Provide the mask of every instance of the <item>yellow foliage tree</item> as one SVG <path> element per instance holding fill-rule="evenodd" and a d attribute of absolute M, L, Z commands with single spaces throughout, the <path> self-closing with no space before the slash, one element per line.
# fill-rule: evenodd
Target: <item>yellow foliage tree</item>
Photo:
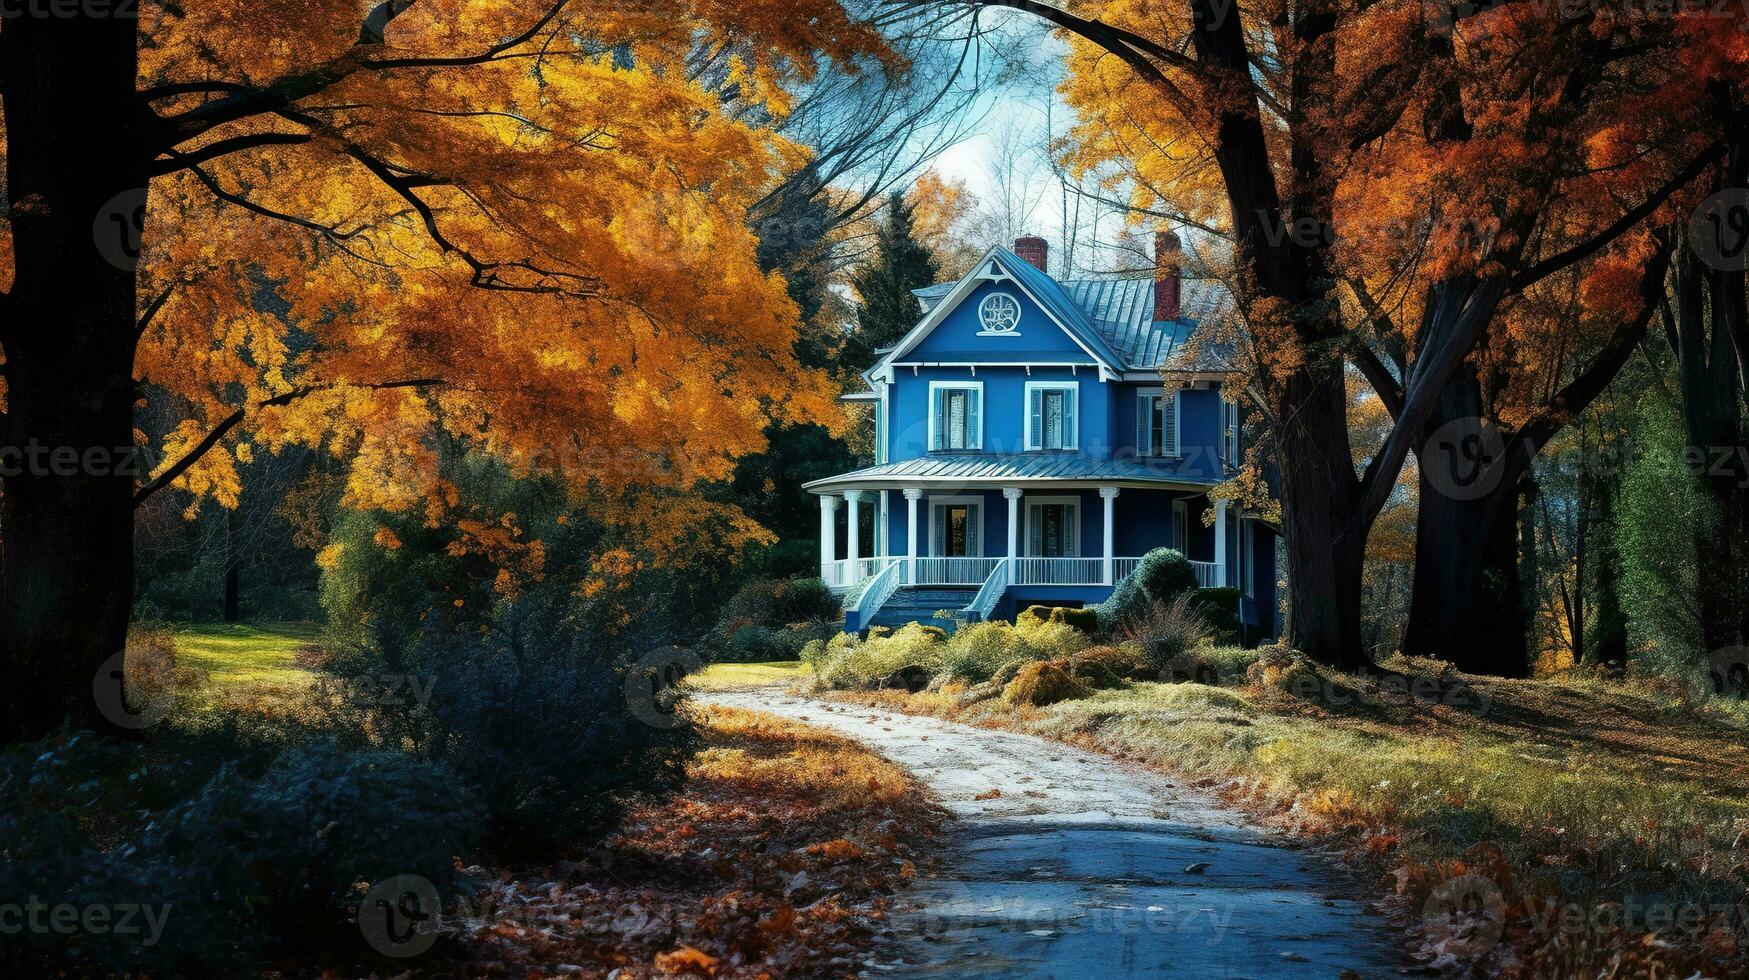
<path fill-rule="evenodd" d="M 655 0 L 602 4 L 549 0 L 315 0 L 269 22 L 258 5 L 212 0 L 147 7 L 138 20 L 84 7 L 69 18 L 8 18 L 0 29 L 7 219 L 0 232 L 0 341 L 5 353 L 4 447 L 44 447 L 8 458 L 1 506 L 0 627 L 9 638 L 0 711 L 10 735 L 39 733 L 62 722 L 128 724 L 92 703 L 92 674 L 122 643 L 128 615 L 132 508 L 168 485 L 234 504 L 240 461 L 296 443 L 350 455 L 349 504 L 399 510 L 442 505 L 433 435 L 440 430 L 525 472 L 550 473 L 612 493 L 634 486 L 679 488 L 726 475 L 736 456 L 760 449 L 768 420 L 832 418 L 829 384 L 793 359 L 796 313 L 780 276 L 761 274 L 746 209 L 806 153 L 771 130 L 786 110 L 786 85 L 809 78 L 824 58 L 843 70 L 896 68 L 877 34 L 833 0 Z M 133 409 L 142 389 L 161 393 L 178 411 L 167 431 L 136 432 Z M 136 443 L 154 464 L 134 464 Z"/>

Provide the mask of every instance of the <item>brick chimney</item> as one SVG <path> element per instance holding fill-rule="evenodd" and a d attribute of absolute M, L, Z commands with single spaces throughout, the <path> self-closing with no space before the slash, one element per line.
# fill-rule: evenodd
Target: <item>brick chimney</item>
<path fill-rule="evenodd" d="M 1039 270 L 1048 274 L 1049 244 L 1047 240 L 1039 237 L 1026 236 L 1015 239 L 1014 252 L 1022 259 Z"/>
<path fill-rule="evenodd" d="M 1156 233 L 1155 249 L 1156 253 L 1155 315 L 1157 321 L 1177 320 L 1181 315 L 1182 265 L 1183 258 L 1181 238 L 1171 230 Z"/>

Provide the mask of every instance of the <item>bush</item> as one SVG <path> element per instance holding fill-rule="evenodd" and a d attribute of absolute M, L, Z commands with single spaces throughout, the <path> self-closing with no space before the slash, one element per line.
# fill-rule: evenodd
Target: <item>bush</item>
<path fill-rule="evenodd" d="M 1092 645 L 1090 638 L 1074 627 L 1059 621 L 1016 623 L 1015 630 L 1017 636 L 1031 652 L 1033 659 L 1063 659 Z"/>
<path fill-rule="evenodd" d="M 697 739 L 664 690 L 636 688 L 631 673 L 642 669 L 634 652 L 590 626 L 580 611 L 530 597 L 500 609 L 495 629 L 471 634 L 452 627 L 438 609 L 405 654 L 406 662 L 399 670 L 426 681 L 429 696 L 424 705 L 396 704 L 383 711 L 381 727 L 392 740 L 410 746 L 423 757 L 447 762 L 477 789 L 486 806 L 493 847 L 509 855 L 536 857 L 590 841 L 611 830 L 629 803 L 642 794 L 661 792 L 678 784 Z M 663 676 L 661 687 L 679 677 Z"/>
<path fill-rule="evenodd" d="M 976 683 L 987 681 L 1006 665 L 1031 660 L 1035 655 L 1014 626 L 1000 621 L 967 624 L 955 632 L 948 640 L 943 655 L 943 673 L 950 679 Z"/>
<path fill-rule="evenodd" d="M 1064 607 L 1033 605 L 1022 611 L 1016 618 L 1016 625 L 1031 625 L 1047 622 L 1066 624 L 1089 636 L 1100 628 L 1097 608 L 1080 609 Z"/>
<path fill-rule="evenodd" d="M 1197 588 L 1196 570 L 1185 556 L 1173 549 L 1155 549 L 1143 556 L 1134 572 L 1119 582 L 1110 596 L 1096 608 L 1100 629 L 1109 634 L 1119 631 L 1128 622 L 1146 614 L 1151 605 L 1170 603 L 1179 596 Z"/>
<path fill-rule="evenodd" d="M 793 659 L 793 655 L 799 652 L 799 648 L 792 648 L 784 635 L 768 627 L 749 623 L 742 626 L 730 637 L 727 650 L 724 656 L 711 659 L 737 663 L 760 662 Z"/>
<path fill-rule="evenodd" d="M 1240 628 L 1240 589 L 1231 587 L 1197 589 L 1194 593 L 1195 607 L 1221 637 L 1231 640 L 1238 638 Z"/>
<path fill-rule="evenodd" d="M 871 634 L 867 640 L 858 642 L 853 634 L 844 634 L 825 645 L 823 662 L 815 668 L 817 679 L 822 686 L 832 689 L 870 689 L 890 687 L 919 688 L 942 669 L 945 634 L 940 628 L 911 623 L 888 635 Z"/>
<path fill-rule="evenodd" d="M 1194 679 L 1187 655 L 1212 642 L 1213 629 L 1207 620 L 1196 610 L 1194 594 L 1182 593 L 1168 604 L 1156 603 L 1142 614 L 1126 622 L 1124 628 L 1125 637 L 1138 645 L 1141 653 L 1141 666 L 1163 680 L 1174 679 L 1173 674 L 1184 674 L 1183 680 Z"/>
<path fill-rule="evenodd" d="M 748 622 L 758 625 L 775 628 L 794 623 L 815 620 L 835 620 L 843 617 L 839 601 L 819 577 L 807 578 L 757 580 L 746 584 L 729 600 L 722 612 L 722 622 Z"/>
<path fill-rule="evenodd" d="M 1053 660 L 1026 663 L 1020 667 L 1015 677 L 1003 689 L 1002 696 L 1009 704 L 1041 706 L 1086 697 L 1092 689 L 1074 675 L 1067 661 Z"/>
<path fill-rule="evenodd" d="M 1127 641 L 1119 646 L 1108 645 L 1089 648 L 1076 656 L 1073 662 L 1106 672 L 1116 677 L 1128 679 L 1153 679 L 1156 675 L 1146 666 L 1142 649 L 1139 644 Z"/>
<path fill-rule="evenodd" d="M 396 753 L 350 752 L 326 741 L 264 755 L 259 744 L 216 744 L 173 736 L 142 745 L 63 735 L 0 753 L 0 840 L 30 840 L 31 848 L 0 852 L 0 894 L 29 896 L 46 906 L 100 907 L 132 917 L 137 932 L 42 936 L 28 930 L 0 944 L 0 961 L 21 975 L 150 973 L 164 976 L 240 974 L 267 960 L 305 954 L 312 948 L 364 951 L 355 922 L 358 900 L 370 884 L 399 873 L 425 876 L 445 895 L 453 891 L 457 856 L 465 856 L 480 830 L 480 808 L 450 770 Z"/>

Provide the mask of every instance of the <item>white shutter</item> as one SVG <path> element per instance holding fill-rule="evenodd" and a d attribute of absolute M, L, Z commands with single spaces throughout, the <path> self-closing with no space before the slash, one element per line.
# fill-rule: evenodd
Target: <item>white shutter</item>
<path fill-rule="evenodd" d="M 1044 432 L 1043 413 L 1044 393 L 1042 389 L 1031 389 L 1028 393 L 1029 433 L 1027 449 L 1043 449 Z"/>
<path fill-rule="evenodd" d="M 1138 392 L 1137 401 L 1137 425 L 1136 448 L 1138 455 L 1145 456 L 1153 452 L 1151 437 L 1152 429 L 1153 397 L 1144 393 Z"/>
<path fill-rule="evenodd" d="M 965 426 L 964 449 L 982 449 L 980 415 L 981 389 L 966 389 L 965 400 L 964 422 Z"/>
<path fill-rule="evenodd" d="M 946 416 L 947 390 L 935 390 L 933 411 L 934 415 L 934 436 L 930 450 L 938 450 L 943 448 L 948 444 L 947 435 L 947 423 Z"/>
<path fill-rule="evenodd" d="M 1061 442 L 1061 448 L 1070 449 L 1078 446 L 1078 440 L 1076 424 L 1076 405 L 1078 392 L 1076 388 L 1068 388 L 1063 391 L 1063 400 Z"/>
<path fill-rule="evenodd" d="M 1175 456 L 1180 455 L 1178 425 L 1179 403 L 1179 393 L 1175 392 L 1169 397 L 1163 397 L 1160 402 L 1162 419 L 1161 450 Z"/>

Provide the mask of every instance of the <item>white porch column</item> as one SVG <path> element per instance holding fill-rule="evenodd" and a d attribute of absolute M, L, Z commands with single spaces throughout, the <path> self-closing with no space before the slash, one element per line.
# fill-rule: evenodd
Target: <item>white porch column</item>
<path fill-rule="evenodd" d="M 913 584 L 917 583 L 917 568 L 919 529 L 918 502 L 923 497 L 923 490 L 908 488 L 901 491 L 907 503 L 907 558 L 906 581 Z"/>
<path fill-rule="evenodd" d="M 836 496 L 829 494 L 820 494 L 821 517 L 820 528 L 820 551 L 821 577 L 830 584 L 843 584 L 833 580 L 833 567 L 836 561 L 835 552 L 836 521 L 835 514 L 840 499 Z"/>
<path fill-rule="evenodd" d="M 1099 493 L 1103 503 L 1103 584 L 1109 586 L 1114 583 L 1114 505 L 1119 492 L 1118 487 L 1100 487 Z"/>
<path fill-rule="evenodd" d="M 1010 487 L 1002 490 L 1008 506 L 1007 521 L 1007 556 L 1009 568 L 1009 580 L 1012 585 L 1017 581 L 1016 559 L 1019 555 L 1019 503 L 1022 496 L 1022 489 Z"/>
<path fill-rule="evenodd" d="M 1224 587 L 1228 585 L 1229 578 L 1228 573 L 1227 530 L 1227 516 L 1230 500 L 1222 499 L 1216 504 L 1215 543 L 1216 587 Z"/>
<path fill-rule="evenodd" d="M 850 585 L 858 580 L 858 565 L 860 557 L 860 504 L 865 492 L 852 490 L 845 492 L 844 496 L 848 504 L 847 523 L 848 528 L 847 547 L 847 556 L 849 564 Z"/>

